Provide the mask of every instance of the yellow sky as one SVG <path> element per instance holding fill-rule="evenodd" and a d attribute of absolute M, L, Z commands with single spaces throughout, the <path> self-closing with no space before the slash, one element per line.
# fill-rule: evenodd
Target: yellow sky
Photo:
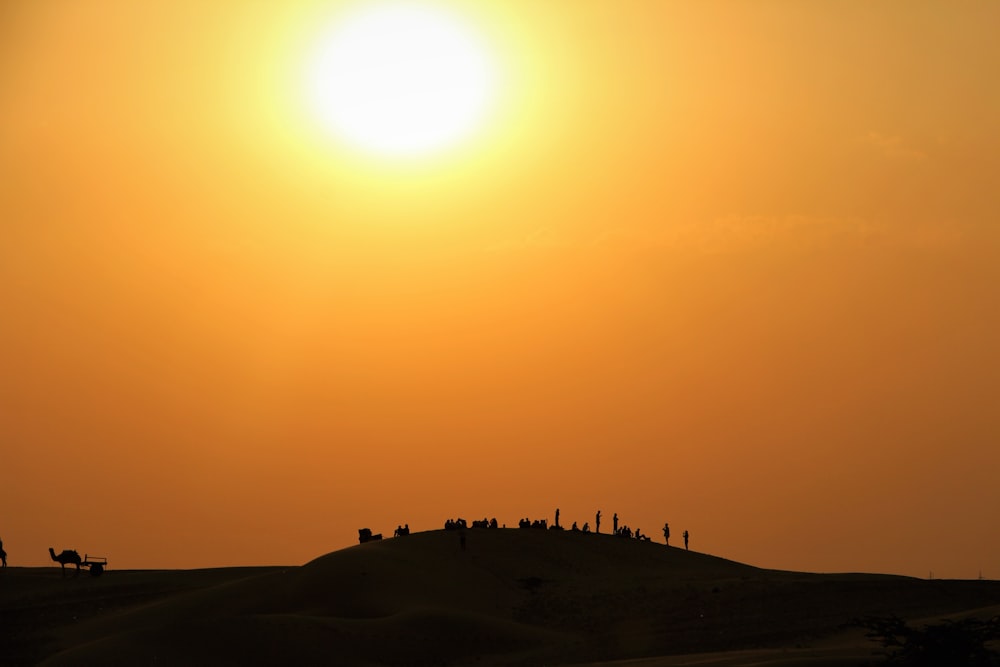
<path fill-rule="evenodd" d="M 561 507 L 563 520 L 592 521 L 597 508 L 655 536 L 663 522 L 692 533 L 692 547 L 764 567 L 1000 577 L 996 471 L 1000 465 L 1000 234 L 996 180 L 1000 170 L 999 4 L 931 2 L 592 2 L 443 2 L 476 28 L 504 72 L 498 105 L 476 139 L 430 160 L 394 164 L 365 156 L 322 133 L 303 101 L 300 78 L 314 39 L 349 3 L 80 0 L 7 0 L 0 8 L 0 532 L 12 564 L 43 564 L 48 546 L 104 553 L 119 567 L 178 567 L 301 562 L 354 541 L 357 527 L 432 529 L 451 516 L 541 517 Z"/>

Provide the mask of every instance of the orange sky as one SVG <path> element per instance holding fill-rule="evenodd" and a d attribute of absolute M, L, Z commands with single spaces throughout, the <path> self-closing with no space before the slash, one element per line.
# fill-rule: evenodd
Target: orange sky
<path fill-rule="evenodd" d="M 597 508 L 657 537 L 663 522 L 692 533 L 692 548 L 765 567 L 822 571 L 874 571 L 946 577 L 1000 577 L 1000 446 L 1000 189 L 1000 52 L 998 3 L 649 1 L 445 2 L 482 34 L 504 71 L 498 106 L 477 139 L 431 160 L 399 164 L 365 157 L 324 135 L 304 107 L 298 81 L 312 39 L 346 3 L 164 0 L 6 0 L 0 7 L 0 531 L 12 565 L 43 565 L 48 546 L 105 554 L 117 568 L 299 563 L 355 542 L 358 527 L 430 529 L 450 517 L 550 517 L 591 522 Z"/>

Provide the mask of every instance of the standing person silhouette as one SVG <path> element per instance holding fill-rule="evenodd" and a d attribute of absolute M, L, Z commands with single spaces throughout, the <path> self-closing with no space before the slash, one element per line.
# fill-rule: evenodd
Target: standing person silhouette
<path fill-rule="evenodd" d="M 595 517 L 595 533 L 599 533 L 600 531 L 600 524 L 601 516 L 602 514 L 600 510 L 598 510 Z"/>
<path fill-rule="evenodd" d="M 555 526 L 559 528 L 559 522 L 560 512 L 559 508 L 556 508 L 555 513 Z"/>
<path fill-rule="evenodd" d="M 0 560 L 2 560 L 2 567 L 5 568 L 7 567 L 7 555 L 3 548 L 3 543 L 1 538 L 0 540 Z"/>
<path fill-rule="evenodd" d="M 618 533 L 618 517 L 617 513 L 614 513 L 613 518 L 613 532 L 616 536 Z"/>
<path fill-rule="evenodd" d="M 669 545 L 670 530 L 669 527 L 668 523 L 665 523 L 663 528 L 663 532 L 665 540 L 665 544 Z"/>
<path fill-rule="evenodd" d="M 685 550 L 688 550 L 689 534 L 689 533 L 686 529 L 683 534 L 684 544 Z"/>

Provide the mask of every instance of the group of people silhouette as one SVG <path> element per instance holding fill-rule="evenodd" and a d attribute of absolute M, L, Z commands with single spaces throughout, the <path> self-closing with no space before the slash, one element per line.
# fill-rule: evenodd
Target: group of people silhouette
<path fill-rule="evenodd" d="M 527 517 L 521 518 L 518 523 L 518 527 L 522 529 L 535 529 L 566 530 L 560 522 L 561 510 L 556 507 L 554 524 L 549 526 L 546 519 L 537 519 L 533 520 Z M 651 541 L 650 537 L 641 533 L 641 529 L 637 528 L 633 531 L 628 525 L 619 525 L 619 515 L 614 512 L 612 520 L 612 534 L 619 537 L 634 539 L 645 541 Z M 568 530 L 574 532 L 591 533 L 591 526 L 589 522 L 584 522 L 581 528 L 578 522 L 574 521 Z M 600 533 L 602 513 L 599 509 L 595 515 L 593 533 Z M 670 530 L 666 522 L 663 528 L 665 543 L 669 545 Z M 689 531 L 684 531 L 685 550 L 689 547 Z M 474 522 L 473 527 L 480 527 L 478 522 Z M 489 527 L 496 527 L 495 524 Z"/>
<path fill-rule="evenodd" d="M 521 529 L 566 530 L 560 523 L 560 509 L 556 507 L 554 524 L 549 526 L 546 519 L 531 519 L 527 517 L 519 519 L 518 526 Z M 650 536 L 641 533 L 641 529 L 637 528 L 633 531 L 628 525 L 619 525 L 618 513 L 614 513 L 612 520 L 612 535 L 623 538 L 645 541 L 651 541 Z M 449 519 L 444 522 L 444 530 L 455 530 L 460 532 L 461 547 L 465 549 L 465 529 L 469 528 L 465 518 Z M 497 529 L 499 525 L 496 518 L 488 519 L 484 517 L 482 520 L 474 520 L 471 528 Z M 359 541 L 363 543 L 369 541 L 382 539 L 381 534 L 373 534 L 370 529 L 359 529 Z M 572 532 L 591 533 L 590 522 L 584 522 L 581 528 L 575 520 L 569 529 Z M 393 537 L 406 536 L 410 534 L 409 524 L 397 526 Z M 599 509 L 595 514 L 594 533 L 600 533 L 602 513 Z M 662 530 L 665 544 L 669 546 L 670 528 L 668 523 L 664 523 Z M 685 551 L 689 548 L 689 531 L 685 530 L 683 536 Z M 0 541 L 0 553 L 4 558 L 4 566 L 6 566 L 6 554 L 2 552 L 2 541 Z"/>
<path fill-rule="evenodd" d="M 554 524 L 549 526 L 546 519 L 537 519 L 533 520 L 528 517 L 519 518 L 518 525 L 519 529 L 566 530 L 560 523 L 561 510 L 556 507 Z M 612 534 L 619 537 L 647 541 L 651 541 L 650 536 L 641 533 L 641 529 L 637 528 L 633 531 L 628 525 L 619 525 L 619 519 L 618 514 L 614 512 L 612 520 Z M 472 528 L 498 528 L 496 517 L 488 521 L 484 517 L 483 521 L 473 521 Z M 467 527 L 465 520 L 461 519 L 454 520 L 448 519 L 444 526 L 446 530 L 463 529 Z M 576 520 L 569 529 L 572 532 L 591 533 L 590 522 L 584 522 L 581 528 Z M 599 509 L 595 514 L 594 533 L 600 533 L 602 513 Z M 669 546 L 670 531 L 669 524 L 665 523 L 663 527 L 664 542 Z M 685 530 L 683 536 L 685 549 L 689 549 L 689 531 Z"/>
<path fill-rule="evenodd" d="M 641 533 L 641 529 L 637 528 L 633 531 L 628 525 L 619 525 L 618 513 L 614 513 L 612 519 L 612 534 L 619 537 L 634 539 L 645 541 L 651 541 L 650 537 Z M 545 519 L 531 523 L 526 519 L 522 519 L 519 527 L 545 527 Z M 574 521 L 569 531 L 590 532 L 590 523 L 585 521 L 581 529 L 578 525 L 578 522 Z M 600 533 L 602 513 L 599 509 L 595 514 L 594 533 Z M 555 509 L 555 522 L 551 529 L 564 530 L 560 523 L 560 508 Z M 668 523 L 665 523 L 663 529 L 665 543 L 669 545 L 670 532 Z M 685 530 L 683 534 L 685 549 L 688 549 L 689 539 L 689 532 Z"/>
<path fill-rule="evenodd" d="M 669 545 L 670 531 L 669 524 L 665 523 L 663 527 L 663 532 L 666 544 Z M 690 535 L 688 530 L 685 530 L 682 535 L 684 542 L 684 546 L 685 550 L 689 550 L 689 539 Z"/>
<path fill-rule="evenodd" d="M 468 524 L 464 518 L 447 519 L 444 524 L 444 530 L 459 530 L 467 528 Z M 480 528 L 495 529 L 500 527 L 496 518 L 488 519 L 484 517 L 482 520 L 473 520 L 472 525 L 473 528 Z"/>

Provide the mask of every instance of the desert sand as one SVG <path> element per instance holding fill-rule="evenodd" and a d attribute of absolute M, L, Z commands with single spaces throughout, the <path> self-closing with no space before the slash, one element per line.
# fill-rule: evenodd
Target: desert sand
<path fill-rule="evenodd" d="M 8 568 L 0 573 L 0 664 L 80 665 L 199 664 L 450 665 L 628 665 L 632 667 L 754 665 L 863 665 L 871 662 L 878 647 L 847 623 L 858 616 L 895 614 L 914 623 L 970 616 L 987 618 L 1000 614 L 1000 582 L 916 579 L 876 574 L 815 574 L 767 570 L 680 548 L 604 535 L 529 529 L 469 529 L 464 551 L 456 531 L 433 531 L 359 545 L 324 555 L 302 566 L 189 570 L 110 570 L 100 577 L 61 575 L 59 568 Z"/>

